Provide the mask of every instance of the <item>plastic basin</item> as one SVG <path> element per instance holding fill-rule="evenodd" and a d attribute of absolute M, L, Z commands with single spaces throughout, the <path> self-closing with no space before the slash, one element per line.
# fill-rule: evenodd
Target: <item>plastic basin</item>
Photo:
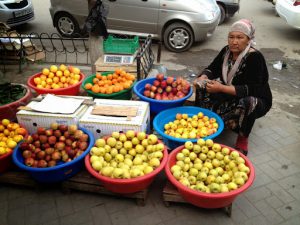
<path fill-rule="evenodd" d="M 164 125 L 170 122 L 175 120 L 175 117 L 177 113 L 182 113 L 180 114 L 186 113 L 190 117 L 194 115 L 196 115 L 200 112 L 203 112 L 205 116 L 217 118 L 216 119 L 216 120 L 219 126 L 217 132 L 213 134 L 203 138 L 204 139 L 212 139 L 216 137 L 223 131 L 224 127 L 224 123 L 220 116 L 213 112 L 209 110 L 203 108 L 191 106 L 181 106 L 183 107 L 179 107 L 170 109 L 163 111 L 157 115 L 155 117 L 153 121 L 153 126 L 156 131 L 163 139 L 163 141 L 171 150 L 179 146 L 184 144 L 187 141 L 197 142 L 197 139 L 190 139 L 176 138 L 168 135 L 164 133 Z"/>
<path fill-rule="evenodd" d="M 160 166 L 154 170 L 150 173 L 143 176 L 138 177 L 129 179 L 119 179 L 103 176 L 93 169 L 90 163 L 90 154 L 86 155 L 85 160 L 85 164 L 86 168 L 90 174 L 100 181 L 106 189 L 112 192 L 121 194 L 125 194 L 134 193 L 145 189 L 151 184 L 155 177 L 165 166 L 167 162 L 168 158 L 168 152 L 166 146 L 163 152 L 163 158 L 162 158 Z"/>
<path fill-rule="evenodd" d="M 122 91 L 110 94 L 95 93 L 90 90 L 87 90 L 85 87 L 86 83 L 94 83 L 92 82 L 96 75 L 92 75 L 90 76 L 89 76 L 84 80 L 82 84 L 82 88 L 88 93 L 88 95 L 93 97 L 94 98 L 110 99 L 125 100 L 130 100 L 132 97 L 132 89 L 135 83 L 135 82 L 132 84 L 130 88 L 123 90 Z M 114 72 L 102 72 L 101 74 L 106 76 L 107 75 L 112 73 Z"/>
<path fill-rule="evenodd" d="M 155 79 L 157 78 L 146 78 L 136 83 L 133 88 L 134 93 L 142 100 L 150 103 L 150 111 L 152 114 L 156 114 L 164 110 L 171 108 L 182 106 L 187 99 L 191 96 L 193 92 L 193 88 L 191 86 L 190 91 L 185 97 L 175 100 L 158 100 L 150 98 L 147 97 L 143 95 L 145 85 L 148 83 L 152 85 Z"/>
<path fill-rule="evenodd" d="M 66 163 L 62 162 L 57 165 L 53 167 L 41 168 L 35 168 L 24 165 L 24 159 L 18 145 L 14 151 L 12 157 L 13 157 L 13 161 L 16 165 L 18 167 L 23 170 L 27 171 L 32 177 L 34 179 L 39 182 L 44 183 L 54 183 L 63 181 L 71 177 L 80 171 L 84 168 L 84 157 L 87 155 L 94 144 L 94 138 L 92 133 L 84 128 L 78 128 L 89 136 L 89 143 L 88 147 L 80 156 L 75 159 L 71 161 Z"/>
<path fill-rule="evenodd" d="M 27 91 L 25 95 L 23 97 L 16 101 L 0 106 L 0 120 L 4 119 L 8 119 L 12 121 L 15 121 L 16 119 L 16 114 L 18 110 L 18 107 L 21 106 L 27 105 L 30 100 L 32 97 L 32 93 L 30 89 L 27 85 L 15 83 L 12 84 L 23 86 Z"/>
<path fill-rule="evenodd" d="M 85 77 L 86 76 L 82 73 L 80 73 L 80 81 L 76 84 L 70 86 L 66 88 L 52 89 L 44 89 L 38 88 L 35 86 L 34 79 L 35 77 L 39 77 L 42 73 L 37 73 L 37 74 L 30 76 L 27 81 L 27 85 L 34 90 L 39 94 L 46 94 L 65 95 L 70 95 L 77 96 L 80 90 L 80 87 Z"/>
<path fill-rule="evenodd" d="M 223 193 L 206 193 L 194 190 L 185 186 L 175 179 L 170 170 L 170 169 L 176 162 L 176 154 L 184 148 L 184 146 L 180 146 L 175 149 L 170 153 L 167 164 L 165 170 L 168 180 L 176 187 L 183 198 L 188 202 L 196 206 L 204 208 L 222 208 L 230 205 L 238 195 L 247 190 L 252 184 L 255 178 L 255 172 L 254 168 L 252 164 L 248 158 L 242 154 L 239 155 L 245 160 L 245 164 L 250 168 L 250 173 L 247 181 L 244 185 L 237 189 L 229 192 Z M 233 148 L 223 145 L 220 146 L 225 147 L 229 147 L 230 151 L 234 150 Z"/>
<path fill-rule="evenodd" d="M 13 163 L 12 165 L 12 155 L 14 150 L 6 154 L 0 156 L 0 173 L 2 173 L 8 170 L 12 167 Z"/>

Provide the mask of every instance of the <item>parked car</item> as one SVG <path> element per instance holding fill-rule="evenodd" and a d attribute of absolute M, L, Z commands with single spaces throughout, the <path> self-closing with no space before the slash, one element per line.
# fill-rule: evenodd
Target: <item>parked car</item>
<path fill-rule="evenodd" d="M 300 29 L 300 0 L 277 0 L 276 3 L 275 7 L 276 11 L 280 17 L 284 19 L 287 23 L 289 25 L 297 29 Z"/>
<path fill-rule="evenodd" d="M 109 8 L 109 12 L 107 20 L 108 33 L 144 36 L 150 35 L 155 39 L 162 40 L 167 49 L 176 52 L 182 52 L 188 50 L 194 42 L 202 41 L 212 34 L 219 23 L 220 17 L 220 11 L 215 1 L 207 0 L 189 0 L 188 2 L 180 0 L 175 0 L 171 1 L 165 0 L 153 0 L 149 1 L 141 0 L 103 0 L 103 3 Z M 51 3 L 50 12 L 53 22 L 53 24 L 61 35 L 71 37 L 81 32 L 86 18 L 88 14 L 88 10 L 87 1 L 77 0 L 50 0 Z"/>
<path fill-rule="evenodd" d="M 31 0 L 13 0 L 15 1 L 9 0 L 0 0 L 0 22 L 6 23 L 7 25 L 11 27 L 23 24 L 28 22 L 34 19 L 34 10 L 33 5 Z"/>
<path fill-rule="evenodd" d="M 221 12 L 221 16 L 219 24 L 222 24 L 226 18 L 233 17 L 236 12 L 240 9 L 240 0 L 217 0 L 217 3 L 219 7 Z"/>

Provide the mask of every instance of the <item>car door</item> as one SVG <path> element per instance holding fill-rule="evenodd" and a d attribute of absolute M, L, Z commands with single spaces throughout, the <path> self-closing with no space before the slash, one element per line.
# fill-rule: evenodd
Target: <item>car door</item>
<path fill-rule="evenodd" d="M 103 0 L 103 3 L 108 5 L 109 8 L 108 19 L 107 18 L 108 29 L 113 30 L 126 31 L 142 33 L 155 33 L 157 30 L 157 25 L 159 10 L 159 4 L 160 0 Z"/>

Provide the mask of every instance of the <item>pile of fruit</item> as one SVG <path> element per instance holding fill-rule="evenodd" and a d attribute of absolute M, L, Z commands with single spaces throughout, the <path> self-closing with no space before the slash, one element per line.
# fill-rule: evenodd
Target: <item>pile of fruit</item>
<path fill-rule="evenodd" d="M 145 175 L 150 173 L 160 165 L 161 161 L 164 156 L 163 152 L 165 148 L 164 144 L 158 141 L 158 137 L 153 134 L 147 135 L 143 132 L 137 132 L 130 130 L 125 133 L 113 132 L 111 136 L 107 138 L 101 138 L 96 140 L 95 145 L 90 152 L 91 156 L 90 161 L 92 168 L 97 171 L 102 175 L 107 177 L 128 179 Z"/>
<path fill-rule="evenodd" d="M 135 80 L 135 76 L 121 69 L 116 69 L 112 74 L 104 75 L 100 73 L 96 73 L 95 78 L 93 78 L 92 83 L 86 83 L 84 87 L 85 87 L 86 90 L 90 90 L 94 93 L 109 94 L 116 93 L 126 89 L 129 89 L 132 85 Z"/>
<path fill-rule="evenodd" d="M 27 91 L 25 87 L 21 85 L 17 84 L 7 83 L 2 83 L 4 84 L 0 84 L 0 106 L 5 105 L 18 100 L 25 96 Z"/>
<path fill-rule="evenodd" d="M 83 131 L 78 129 L 77 125 L 68 125 L 70 126 L 54 123 L 53 122 L 48 130 L 42 127 L 37 127 L 37 132 L 33 134 L 28 136 L 19 146 L 23 156 L 24 160 L 24 164 L 30 167 L 40 167 L 38 168 L 52 167 L 62 162 L 69 162 L 78 157 L 86 150 L 88 146 L 89 138 Z"/>
<path fill-rule="evenodd" d="M 185 97 L 190 91 L 190 87 L 191 89 L 189 82 L 180 77 L 175 80 L 175 78 L 173 77 L 168 77 L 165 79 L 163 74 L 157 74 L 156 78 L 153 83 L 152 85 L 149 83 L 145 84 L 143 95 L 146 97 L 158 100 L 176 100 Z"/>
<path fill-rule="evenodd" d="M 7 119 L 3 119 L 1 122 L 0 127 L 0 156 L 10 152 L 16 147 L 18 142 L 20 142 L 24 138 L 27 133 L 28 132 L 17 123 L 11 121 Z"/>
<path fill-rule="evenodd" d="M 250 171 L 249 167 L 245 165 L 245 160 L 240 155 L 239 151 L 230 151 L 230 149 L 212 141 L 211 139 L 206 140 L 198 139 L 197 143 L 193 144 L 191 141 L 185 142 L 184 148 L 176 154 L 176 164 L 171 167 L 171 172 L 175 178 L 177 180 L 182 184 L 192 189 L 203 192 L 210 193 L 222 193 L 234 190 L 242 186 L 247 182 Z"/>
<path fill-rule="evenodd" d="M 213 134 L 217 132 L 219 126 L 217 122 L 216 118 L 212 117 L 210 118 L 202 113 L 204 112 L 200 112 L 196 115 L 194 115 L 190 117 L 189 118 L 188 114 L 183 114 L 177 113 L 176 116 L 175 120 L 164 125 L 164 133 L 170 136 L 177 138 L 189 139 L 202 138 L 206 137 Z"/>
<path fill-rule="evenodd" d="M 42 71 L 40 76 L 35 77 L 33 81 L 37 88 L 46 89 L 53 89 L 66 88 L 75 84 L 79 83 L 80 79 L 81 79 L 80 70 L 79 68 L 71 66 L 67 66 L 63 64 L 62 64 L 58 67 L 55 65 L 51 65 L 49 69 L 45 67 Z"/>

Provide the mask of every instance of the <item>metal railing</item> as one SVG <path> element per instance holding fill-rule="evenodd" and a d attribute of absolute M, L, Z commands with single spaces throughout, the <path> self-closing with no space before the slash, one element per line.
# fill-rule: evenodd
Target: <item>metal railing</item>
<path fill-rule="evenodd" d="M 22 72 L 22 65 L 29 62 L 38 63 L 70 64 L 83 65 L 91 65 L 89 54 L 88 41 L 88 37 L 70 38 L 65 38 L 55 33 L 51 34 L 45 33 L 37 34 L 39 33 L 21 34 L 14 32 L 0 32 L 0 63 L 4 72 L 6 71 L 6 65 L 19 63 L 19 72 Z M 154 63 L 155 57 L 152 48 L 152 41 L 151 36 L 149 36 L 141 41 L 141 45 L 136 56 L 137 64 L 137 77 L 139 81 L 142 78 L 147 77 Z M 161 43 L 159 42 L 157 57 L 158 63 L 160 60 Z"/>

